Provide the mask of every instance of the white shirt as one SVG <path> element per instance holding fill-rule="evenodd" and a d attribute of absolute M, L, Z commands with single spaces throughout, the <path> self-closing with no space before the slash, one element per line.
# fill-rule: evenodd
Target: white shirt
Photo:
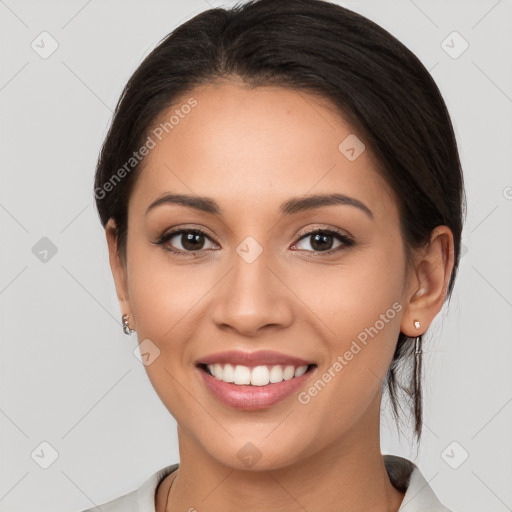
<path fill-rule="evenodd" d="M 432 489 L 415 464 L 405 458 L 392 455 L 383 455 L 385 466 L 391 481 L 395 487 L 405 493 L 404 498 L 398 512 L 452 512 L 440 503 Z M 168 466 L 158 471 L 142 483 L 138 489 L 99 506 L 81 512 L 155 512 L 155 493 L 158 486 L 164 478 L 179 467 L 178 463 Z"/>

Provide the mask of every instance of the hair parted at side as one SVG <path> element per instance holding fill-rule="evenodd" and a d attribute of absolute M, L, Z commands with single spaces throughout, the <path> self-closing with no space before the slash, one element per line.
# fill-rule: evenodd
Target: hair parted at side
<path fill-rule="evenodd" d="M 127 210 L 130 194 L 137 177 L 143 169 L 144 160 L 133 163 L 133 155 L 144 143 L 150 131 L 169 107 L 175 105 L 196 87 L 223 80 L 235 80 L 250 87 L 275 85 L 320 95 L 336 107 L 344 119 L 351 124 L 379 165 L 379 171 L 396 195 L 406 256 L 410 260 L 411 250 L 427 243 L 434 228 L 444 224 L 452 230 L 454 242 L 454 265 L 447 291 L 447 298 L 451 297 L 460 257 L 461 235 L 466 204 L 462 172 L 455 135 L 446 105 L 434 80 L 418 58 L 396 38 L 374 22 L 344 7 L 322 0 L 252 0 L 228 9 L 216 8 L 200 13 L 168 34 L 143 61 L 126 84 L 117 105 L 97 162 L 94 196 L 103 227 L 111 217 L 116 221 L 119 255 L 126 261 Z M 413 377 L 405 379 L 410 385 L 400 382 L 401 371 L 414 361 L 414 342 L 401 332 L 386 379 L 395 419 L 399 420 L 398 393 L 402 391 L 413 412 L 417 441 L 421 437 L 422 415 L 421 368 L 414 366 Z"/>

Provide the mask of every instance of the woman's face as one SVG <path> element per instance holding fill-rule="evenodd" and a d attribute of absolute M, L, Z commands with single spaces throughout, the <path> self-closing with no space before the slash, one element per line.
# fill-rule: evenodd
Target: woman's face
<path fill-rule="evenodd" d="M 261 87 L 250 90 L 230 82 L 194 90 L 162 117 L 164 123 L 174 114 L 173 123 L 150 134 L 154 142 L 129 201 L 126 274 L 115 281 L 147 359 L 146 371 L 157 393 L 178 423 L 181 444 L 234 468 L 247 468 L 253 460 L 261 468 L 283 467 L 332 446 L 340 446 L 357 436 L 374 435 L 378 427 L 381 390 L 401 327 L 403 305 L 414 290 L 409 286 L 397 205 L 389 187 L 378 174 L 371 154 L 334 109 L 314 96 L 277 87 Z M 244 367 L 267 366 L 257 371 L 262 383 L 272 375 L 276 361 L 295 368 L 302 364 L 285 359 L 295 357 L 312 366 L 301 378 L 274 370 L 274 380 L 288 379 L 266 385 L 223 383 L 196 364 L 211 355 L 229 350 L 241 353 L 276 352 L 277 360 L 251 360 L 234 372 L 239 383 L 252 374 Z M 172 194 L 214 200 L 220 214 L 166 201 L 149 208 L 158 198 Z M 316 207 L 307 198 L 334 194 L 349 197 L 353 204 L 338 202 Z M 174 235 L 160 245 L 156 243 L 164 235 L 177 230 L 200 230 L 200 236 Z M 225 362 L 242 363 L 231 353 L 226 360 L 214 355 L 225 372 Z"/>

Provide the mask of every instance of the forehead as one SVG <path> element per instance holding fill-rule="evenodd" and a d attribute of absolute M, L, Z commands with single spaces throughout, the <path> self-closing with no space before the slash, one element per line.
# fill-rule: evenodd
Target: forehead
<path fill-rule="evenodd" d="M 368 205 L 377 214 L 397 215 L 396 208 L 391 190 L 377 171 L 375 159 L 367 147 L 363 150 L 364 140 L 329 102 L 318 96 L 276 86 L 267 86 L 250 89 L 242 85 L 227 82 L 193 89 L 170 108 L 165 111 L 149 133 L 155 145 L 145 158 L 130 201 L 130 208 L 143 208 L 164 192 L 213 196 L 225 211 L 255 211 L 263 207 L 267 208 L 275 202 L 276 207 L 289 197 L 336 192 L 354 197 Z"/>

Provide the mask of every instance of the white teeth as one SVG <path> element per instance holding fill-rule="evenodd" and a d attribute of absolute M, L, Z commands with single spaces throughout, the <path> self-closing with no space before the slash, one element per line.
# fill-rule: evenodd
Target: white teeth
<path fill-rule="evenodd" d="M 308 365 L 296 367 L 290 365 L 285 367 L 278 365 L 269 367 L 263 365 L 252 368 L 241 365 L 234 366 L 230 364 L 221 365 L 219 363 L 206 365 L 208 369 L 213 376 L 219 380 L 227 382 L 231 382 L 238 385 L 245 385 L 264 386 L 270 383 L 278 383 L 284 380 L 289 380 L 295 377 L 299 377 L 307 371 Z"/>
<path fill-rule="evenodd" d="M 284 380 L 289 380 L 294 377 L 295 368 L 292 366 L 286 366 L 283 375 Z"/>
<path fill-rule="evenodd" d="M 296 369 L 294 375 L 296 377 L 298 377 L 304 374 L 307 370 L 307 366 L 301 366 Z"/>
<path fill-rule="evenodd" d="M 222 379 L 223 377 L 223 369 L 221 365 L 219 364 L 215 364 L 214 367 L 214 374 L 220 376 L 217 378 Z"/>
<path fill-rule="evenodd" d="M 251 372 L 250 368 L 241 365 L 237 365 L 234 370 L 234 383 L 240 385 L 246 385 L 250 384 Z M 219 378 L 215 372 L 215 375 L 220 380 L 222 380 L 222 374 Z"/>
<path fill-rule="evenodd" d="M 270 371 L 270 382 L 273 383 L 277 383 L 282 381 L 283 379 L 283 371 L 281 366 L 273 366 Z"/>
<path fill-rule="evenodd" d="M 261 386 L 265 385 L 269 383 L 269 369 L 265 366 L 257 366 L 252 369 L 251 374 L 250 380 L 251 384 L 257 386 Z"/>
<path fill-rule="evenodd" d="M 227 364 L 224 366 L 222 378 L 225 382 L 233 382 L 234 380 L 234 369 L 232 365 L 231 364 Z M 217 375 L 216 372 L 215 375 Z"/>

